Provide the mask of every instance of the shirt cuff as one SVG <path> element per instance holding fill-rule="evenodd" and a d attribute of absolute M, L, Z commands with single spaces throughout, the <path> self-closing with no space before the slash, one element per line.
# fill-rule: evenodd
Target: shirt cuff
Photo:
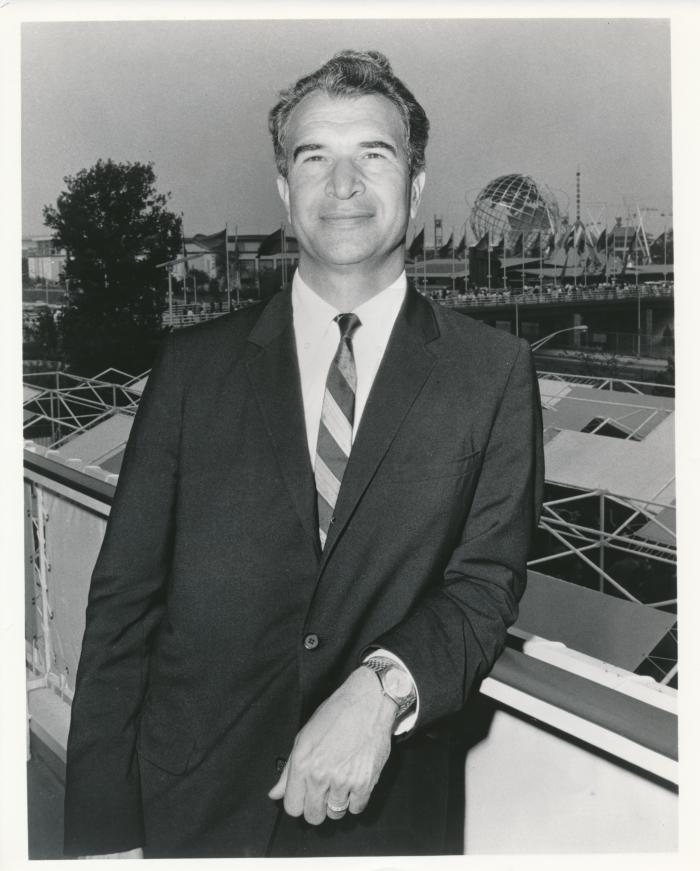
<path fill-rule="evenodd" d="M 404 663 L 399 657 L 383 648 L 373 650 L 364 658 L 363 662 L 372 657 L 379 656 L 389 659 L 396 663 L 410 678 L 413 684 L 416 695 L 416 702 L 415 707 L 411 713 L 397 721 L 393 730 L 394 735 L 404 734 L 412 729 L 417 721 L 420 701 L 417 687 L 413 678 L 409 670 Z"/>

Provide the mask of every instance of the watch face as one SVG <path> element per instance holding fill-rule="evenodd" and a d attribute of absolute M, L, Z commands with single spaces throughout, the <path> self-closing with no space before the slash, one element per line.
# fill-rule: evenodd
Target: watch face
<path fill-rule="evenodd" d="M 390 668 L 383 674 L 383 683 L 386 690 L 398 698 L 402 698 L 411 695 L 413 690 L 413 683 L 409 675 L 400 669 L 394 668 Z"/>

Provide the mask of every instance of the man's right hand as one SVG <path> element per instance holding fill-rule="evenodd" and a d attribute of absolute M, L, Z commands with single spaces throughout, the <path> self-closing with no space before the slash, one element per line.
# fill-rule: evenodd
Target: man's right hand
<path fill-rule="evenodd" d="M 129 851 L 97 855 L 89 855 L 77 857 L 80 859 L 90 860 L 91 859 L 143 859 L 143 852 L 142 848 L 136 848 Z"/>

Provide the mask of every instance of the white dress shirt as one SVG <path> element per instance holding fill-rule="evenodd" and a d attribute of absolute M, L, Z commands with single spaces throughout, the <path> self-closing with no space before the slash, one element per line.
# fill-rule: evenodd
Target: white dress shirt
<path fill-rule="evenodd" d="M 292 296 L 293 320 L 299 366 L 309 453 L 313 467 L 315 463 L 317 441 L 326 381 L 330 365 L 337 350 L 340 338 L 340 330 L 334 319 L 340 312 L 307 286 L 297 271 L 293 277 Z M 404 272 L 394 283 L 353 310 L 362 324 L 353 332 L 352 342 L 357 378 L 353 432 L 354 440 L 373 382 L 388 343 L 389 337 L 406 294 L 406 277 Z"/>
<path fill-rule="evenodd" d="M 341 312 L 323 299 L 305 283 L 297 270 L 294 275 L 291 291 L 294 333 L 300 374 L 308 448 L 312 469 L 315 465 L 317 442 L 327 375 L 340 340 L 340 329 L 333 319 Z M 387 346 L 395 322 L 406 295 L 407 285 L 406 275 L 404 271 L 396 281 L 353 310 L 362 324 L 353 332 L 352 343 L 357 379 L 352 437 L 354 441 L 374 380 Z M 399 722 L 394 730 L 396 734 L 410 730 L 418 717 L 418 697 L 414 711 Z M 380 649 L 372 653 L 393 659 L 411 676 L 401 659 L 388 651 Z"/>

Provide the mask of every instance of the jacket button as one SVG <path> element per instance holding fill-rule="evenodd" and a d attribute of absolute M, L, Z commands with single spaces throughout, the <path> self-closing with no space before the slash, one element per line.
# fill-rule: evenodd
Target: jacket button
<path fill-rule="evenodd" d="M 319 640 L 317 634 L 308 634 L 304 639 L 304 646 L 306 650 L 313 650 L 317 648 L 319 644 Z"/>
<path fill-rule="evenodd" d="M 283 771 L 287 761 L 285 757 L 277 757 L 275 764 L 276 772 L 280 773 Z"/>

